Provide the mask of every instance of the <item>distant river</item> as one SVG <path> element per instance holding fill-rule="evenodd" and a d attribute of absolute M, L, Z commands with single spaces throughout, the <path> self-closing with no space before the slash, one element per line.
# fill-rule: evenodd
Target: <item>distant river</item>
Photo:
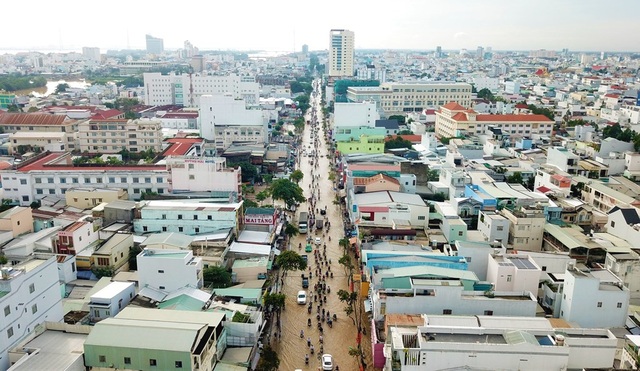
<path fill-rule="evenodd" d="M 58 80 L 54 81 L 48 80 L 46 86 L 32 89 L 24 89 L 13 92 L 15 95 L 22 96 L 33 95 L 36 97 L 42 97 L 50 95 L 54 93 L 58 85 L 58 84 L 67 83 L 72 88 L 85 88 L 92 85 L 84 80 L 69 81 L 63 80 Z"/>

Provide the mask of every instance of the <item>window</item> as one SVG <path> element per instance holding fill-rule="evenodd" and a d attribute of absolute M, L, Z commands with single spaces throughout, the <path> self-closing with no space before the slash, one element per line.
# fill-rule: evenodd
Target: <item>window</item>
<path fill-rule="evenodd" d="M 29 200 L 29 196 L 22 196 L 23 203 L 24 202 L 28 202 Z"/>
<path fill-rule="evenodd" d="M 610 225 L 611 223 L 611 227 L 615 227 L 615 221 L 611 221 Z"/>
<path fill-rule="evenodd" d="M 125 177 L 121 177 L 120 179 L 121 183 L 127 183 L 127 178 Z"/>
<path fill-rule="evenodd" d="M 506 281 L 509 282 L 513 281 L 512 280 L 512 275 L 507 275 Z"/>
<path fill-rule="evenodd" d="M 12 327 L 9 327 L 9 329 L 7 329 L 7 337 L 10 338 L 14 335 L 14 332 Z"/>
<path fill-rule="evenodd" d="M 426 220 L 426 217 L 424 216 L 418 216 L 418 220 L 423 220 L 421 221 Z"/>
<path fill-rule="evenodd" d="M 452 310 L 450 309 L 444 309 L 443 311 L 443 315 L 450 315 L 452 314 Z"/>
<path fill-rule="evenodd" d="M 163 183 L 163 178 L 161 177 L 157 177 L 157 183 Z"/>
<path fill-rule="evenodd" d="M 180 213 L 178 216 L 178 220 L 182 220 L 182 216 Z"/>
<path fill-rule="evenodd" d="M 147 232 L 148 231 L 148 227 L 147 226 L 143 226 L 143 232 Z"/>
<path fill-rule="evenodd" d="M 4 315 L 6 316 L 10 315 L 11 311 L 10 307 L 8 304 L 4 309 Z"/>
<path fill-rule="evenodd" d="M 195 175 L 190 174 L 189 176 L 189 180 L 195 180 Z"/>
<path fill-rule="evenodd" d="M 163 271 L 165 270 L 158 270 L 158 273 L 162 273 L 161 274 L 166 272 Z"/>
<path fill-rule="evenodd" d="M 502 226 L 497 226 L 496 230 L 499 231 L 503 231 L 504 227 Z"/>
<path fill-rule="evenodd" d="M 464 232 L 463 231 L 459 231 L 458 234 L 458 236 L 463 236 Z"/>
<path fill-rule="evenodd" d="M 66 178 L 60 178 L 60 183 L 65 184 L 66 182 Z"/>
<path fill-rule="evenodd" d="M 99 355 L 99 362 L 103 363 L 106 362 L 106 356 L 102 355 Z"/>
<path fill-rule="evenodd" d="M 151 183 L 151 179 L 152 178 L 148 177 L 143 178 L 145 179 L 145 183 Z"/>
<path fill-rule="evenodd" d="M 178 231 L 181 232 L 183 232 L 183 227 L 178 227 Z"/>
<path fill-rule="evenodd" d="M 484 315 L 491 316 L 493 315 L 493 311 L 491 310 L 485 310 L 484 313 Z"/>
<path fill-rule="evenodd" d="M 618 302 L 617 304 L 617 308 L 622 308 L 622 302 Z"/>
<path fill-rule="evenodd" d="M 25 185 L 27 184 L 27 180 L 25 179 L 20 179 L 20 183 L 21 185 Z"/>
<path fill-rule="evenodd" d="M 162 220 L 166 219 L 166 214 L 162 214 L 161 219 L 164 219 Z"/>
<path fill-rule="evenodd" d="M 162 229 L 163 232 L 167 232 L 167 227 L 165 226 L 163 226 Z"/>
<path fill-rule="evenodd" d="M 542 266 L 541 269 L 542 271 L 546 271 L 547 270 L 547 266 Z"/>
<path fill-rule="evenodd" d="M 193 220 L 198 220 L 198 215 L 193 215 Z"/>
<path fill-rule="evenodd" d="M 208 215 L 207 218 L 208 220 L 212 220 L 212 215 Z"/>
<path fill-rule="evenodd" d="M 159 289 L 164 290 L 165 288 L 165 286 L 159 286 Z"/>
<path fill-rule="evenodd" d="M 33 304 L 31 308 L 32 314 L 34 314 L 38 311 L 37 304 Z"/>
<path fill-rule="evenodd" d="M 157 366 L 157 360 L 155 359 L 149 359 L 149 365 L 152 366 Z"/>
<path fill-rule="evenodd" d="M 131 364 L 131 358 L 129 357 L 124 357 L 124 364 Z"/>
<path fill-rule="evenodd" d="M 182 361 L 175 361 L 175 368 L 182 368 Z"/>
<path fill-rule="evenodd" d="M 84 183 L 91 183 L 91 179 L 89 177 L 85 177 L 87 178 L 84 178 Z"/>
<path fill-rule="evenodd" d="M 200 231 L 198 227 L 195 227 L 194 230 L 195 233 L 199 233 L 199 231 Z"/>
<path fill-rule="evenodd" d="M 77 177 L 73 177 L 72 179 L 72 183 L 78 183 L 78 178 Z"/>
<path fill-rule="evenodd" d="M 600 308 L 602 307 L 602 302 L 597 302 L 597 307 Z"/>
<path fill-rule="evenodd" d="M 135 183 L 139 183 L 139 178 L 137 177 L 133 177 L 132 182 Z"/>
<path fill-rule="evenodd" d="M 35 291 L 35 284 L 33 283 L 29 285 L 29 292 L 32 293 Z"/>

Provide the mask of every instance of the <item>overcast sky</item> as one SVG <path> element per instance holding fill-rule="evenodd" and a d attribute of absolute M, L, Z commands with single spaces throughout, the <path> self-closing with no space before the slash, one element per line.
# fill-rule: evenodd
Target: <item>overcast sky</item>
<path fill-rule="evenodd" d="M 27 2 L 12 1 L 2 3 L 2 28 L 4 36 L 0 42 L 0 49 L 78 49 L 84 46 L 96 46 L 102 49 L 144 48 L 146 33 L 164 39 L 165 50 L 182 48 L 185 39 L 201 49 L 216 50 L 241 50 L 252 49 L 282 51 L 300 51 L 302 44 L 308 44 L 311 50 L 327 49 L 330 28 L 344 28 L 354 31 L 356 49 L 434 49 L 437 45 L 445 49 L 475 49 L 480 46 L 501 50 L 562 49 L 596 51 L 640 51 L 640 0 L 535 0 L 323 0 L 314 2 L 301 0 L 216 0 L 206 1 L 182 0 L 173 2 L 140 0 L 78 1 L 31 0 Z"/>

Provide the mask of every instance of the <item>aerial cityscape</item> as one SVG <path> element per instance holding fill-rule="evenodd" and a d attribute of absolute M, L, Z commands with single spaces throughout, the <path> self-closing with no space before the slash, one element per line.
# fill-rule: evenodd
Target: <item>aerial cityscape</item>
<path fill-rule="evenodd" d="M 214 371 L 631 370 L 640 369 L 640 247 L 633 241 L 640 241 L 640 46 L 633 38 L 611 37 L 613 25 L 629 24 L 626 34 L 640 34 L 640 24 L 635 19 L 640 3 L 623 0 L 615 8 L 590 0 L 577 3 L 540 0 L 534 17 L 531 3 L 450 1 L 441 3 L 401 0 L 394 5 L 412 14 L 397 14 L 398 25 L 374 21 L 390 4 L 329 1 L 314 11 L 288 1 L 275 11 L 272 3 L 252 1 L 221 6 L 214 14 L 195 11 L 201 4 L 186 0 L 191 13 L 147 11 L 145 4 L 114 1 L 99 18 L 36 0 L 41 9 L 31 21 L 50 24 L 50 32 L 27 29 L 9 16 L 5 26 L 20 35 L 0 44 L 0 365 L 0 370 L 183 370 Z M 126 4 L 128 14 L 147 14 L 155 21 L 110 29 L 100 22 L 121 16 Z M 50 23 L 64 12 L 84 19 L 83 28 L 69 22 Z M 6 3 L 7 14 L 24 10 Z"/>

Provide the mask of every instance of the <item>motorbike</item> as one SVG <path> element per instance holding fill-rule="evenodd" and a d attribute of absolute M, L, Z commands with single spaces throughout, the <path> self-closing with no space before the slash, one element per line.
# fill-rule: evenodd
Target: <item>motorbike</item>
<path fill-rule="evenodd" d="M 311 327 L 311 320 L 309 317 L 308 321 L 307 325 L 308 323 L 308 327 Z"/>

